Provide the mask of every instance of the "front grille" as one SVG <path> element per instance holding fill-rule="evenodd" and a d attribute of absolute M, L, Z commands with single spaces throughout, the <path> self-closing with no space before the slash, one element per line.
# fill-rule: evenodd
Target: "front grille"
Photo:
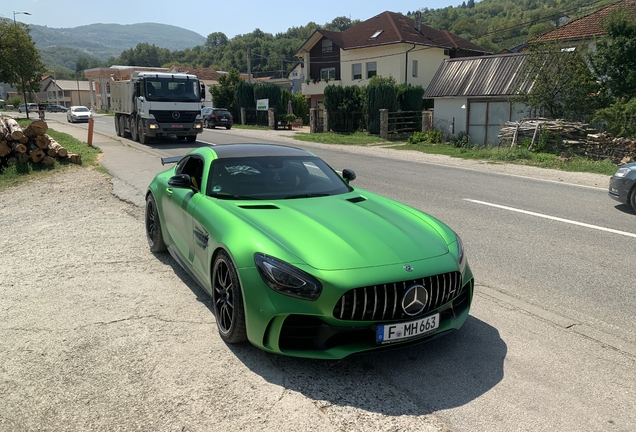
<path fill-rule="evenodd" d="M 183 111 L 165 110 L 167 111 L 159 110 L 151 110 L 150 114 L 154 116 L 158 123 L 193 123 L 196 119 L 197 115 L 200 115 L 200 111 Z M 176 112 L 180 113 L 179 114 L 179 118 L 175 119 L 172 114 Z"/>
<path fill-rule="evenodd" d="M 352 289 L 343 294 L 336 304 L 333 313 L 335 318 L 343 320 L 362 321 L 390 320 L 407 319 L 413 318 L 404 312 L 402 306 L 402 299 L 405 291 L 414 284 L 419 284 L 425 287 L 428 294 L 428 299 L 422 312 L 417 315 L 422 315 L 439 308 L 459 295 L 461 291 L 462 276 L 458 271 L 426 277 L 421 279 L 404 281 L 363 287 Z"/>

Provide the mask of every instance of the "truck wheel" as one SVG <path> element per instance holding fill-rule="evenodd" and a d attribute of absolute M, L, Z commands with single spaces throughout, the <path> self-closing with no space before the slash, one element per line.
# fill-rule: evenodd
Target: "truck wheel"
<path fill-rule="evenodd" d="M 135 117 L 131 117 L 130 122 L 130 128 L 131 138 L 134 142 L 139 140 L 138 135 L 137 121 L 136 116 Z"/>
<path fill-rule="evenodd" d="M 119 115 L 116 115 L 114 119 L 115 131 L 117 136 L 121 137 L 122 135 L 120 128 Z"/>
<path fill-rule="evenodd" d="M 195 142 L 197 138 L 197 136 L 195 135 L 190 135 L 186 137 L 187 142 Z"/>
<path fill-rule="evenodd" d="M 145 144 L 149 142 L 149 140 L 146 134 L 145 128 L 142 119 L 139 119 L 137 125 L 138 135 L 139 141 L 141 144 Z"/>
<path fill-rule="evenodd" d="M 123 138 L 128 138 L 130 137 L 130 133 L 126 131 L 126 120 L 125 116 L 121 115 L 120 117 L 119 115 L 119 129 Z"/>

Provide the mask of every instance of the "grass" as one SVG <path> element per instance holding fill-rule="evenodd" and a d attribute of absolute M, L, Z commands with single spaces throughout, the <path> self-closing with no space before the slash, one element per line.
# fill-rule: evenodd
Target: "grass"
<path fill-rule="evenodd" d="M 232 127 L 236 129 L 255 130 L 269 130 L 269 127 L 267 126 L 247 125 L 243 125 L 234 123 Z"/>
<path fill-rule="evenodd" d="M 48 129 L 47 134 L 57 141 L 61 146 L 67 149 L 69 153 L 81 154 L 82 158 L 82 165 L 71 164 L 68 160 L 56 158 L 54 165 L 46 166 L 41 164 L 19 163 L 6 167 L 0 167 L 0 190 L 19 185 L 24 183 L 33 179 L 39 179 L 72 169 L 80 169 L 87 167 L 92 167 L 104 172 L 106 171 L 99 166 L 98 160 L 101 150 L 97 147 L 88 147 L 86 143 L 80 141 L 67 134 Z M 18 123 L 24 128 L 32 121 L 25 119 L 18 119 Z"/>
<path fill-rule="evenodd" d="M 293 138 L 300 141 L 309 142 L 313 142 L 327 144 L 354 145 L 367 145 L 390 144 L 390 142 L 375 135 L 371 135 L 367 133 L 357 132 L 349 134 L 330 133 L 313 133 L 299 132 L 293 135 Z"/>
<path fill-rule="evenodd" d="M 411 150 L 429 154 L 445 155 L 457 158 L 489 161 L 493 163 L 507 163 L 555 169 L 572 172 L 586 172 L 607 175 L 613 175 L 618 167 L 609 160 L 597 161 L 575 156 L 564 158 L 554 154 L 544 153 L 535 153 L 521 147 L 511 149 L 507 147 L 481 147 L 463 148 L 455 147 L 449 143 L 428 143 L 410 144 L 405 141 L 389 141 L 381 139 L 376 135 L 360 132 L 350 134 L 324 133 L 297 133 L 292 137 L 300 141 L 328 144 L 353 145 L 388 145 L 397 150 Z"/>

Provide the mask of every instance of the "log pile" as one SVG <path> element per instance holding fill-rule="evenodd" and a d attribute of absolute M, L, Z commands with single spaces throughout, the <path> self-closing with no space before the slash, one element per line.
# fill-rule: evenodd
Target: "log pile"
<path fill-rule="evenodd" d="M 40 120 L 36 120 L 23 129 L 13 118 L 5 118 L 0 116 L 0 167 L 4 167 L 18 163 L 26 163 L 48 165 L 53 165 L 56 159 L 65 159 L 74 164 L 81 164 L 81 155 L 71 154 L 53 138 L 45 133 L 49 129 L 45 121 Z"/>
<path fill-rule="evenodd" d="M 589 124 L 576 122 L 569 122 L 561 120 L 551 120 L 538 118 L 507 122 L 501 128 L 498 136 L 501 143 L 513 147 L 522 143 L 529 143 L 528 147 L 530 151 L 542 137 L 544 144 L 565 156 L 573 154 L 591 159 L 600 160 L 609 159 L 615 164 L 619 165 L 636 160 L 636 139 L 626 138 L 616 138 L 607 133 L 596 133 Z M 549 132 L 542 135 L 543 131 Z"/>

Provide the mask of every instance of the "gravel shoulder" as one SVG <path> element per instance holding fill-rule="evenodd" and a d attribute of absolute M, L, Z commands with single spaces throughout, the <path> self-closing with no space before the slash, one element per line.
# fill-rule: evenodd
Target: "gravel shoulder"
<path fill-rule="evenodd" d="M 79 430 L 200 431 L 253 430 L 305 431 L 404 430 L 431 431 L 450 430 L 443 420 L 415 402 L 398 402 L 400 392 L 376 376 L 368 376 L 364 361 L 358 358 L 333 363 L 290 359 L 269 355 L 248 345 L 227 347 L 218 337 L 209 299 L 169 256 L 150 254 L 145 237 L 142 209 L 114 197 L 110 177 L 93 170 L 79 168 L 1 192 L 0 224 L 3 228 L 0 291 L 0 353 L 0 431 L 40 431 Z"/>

